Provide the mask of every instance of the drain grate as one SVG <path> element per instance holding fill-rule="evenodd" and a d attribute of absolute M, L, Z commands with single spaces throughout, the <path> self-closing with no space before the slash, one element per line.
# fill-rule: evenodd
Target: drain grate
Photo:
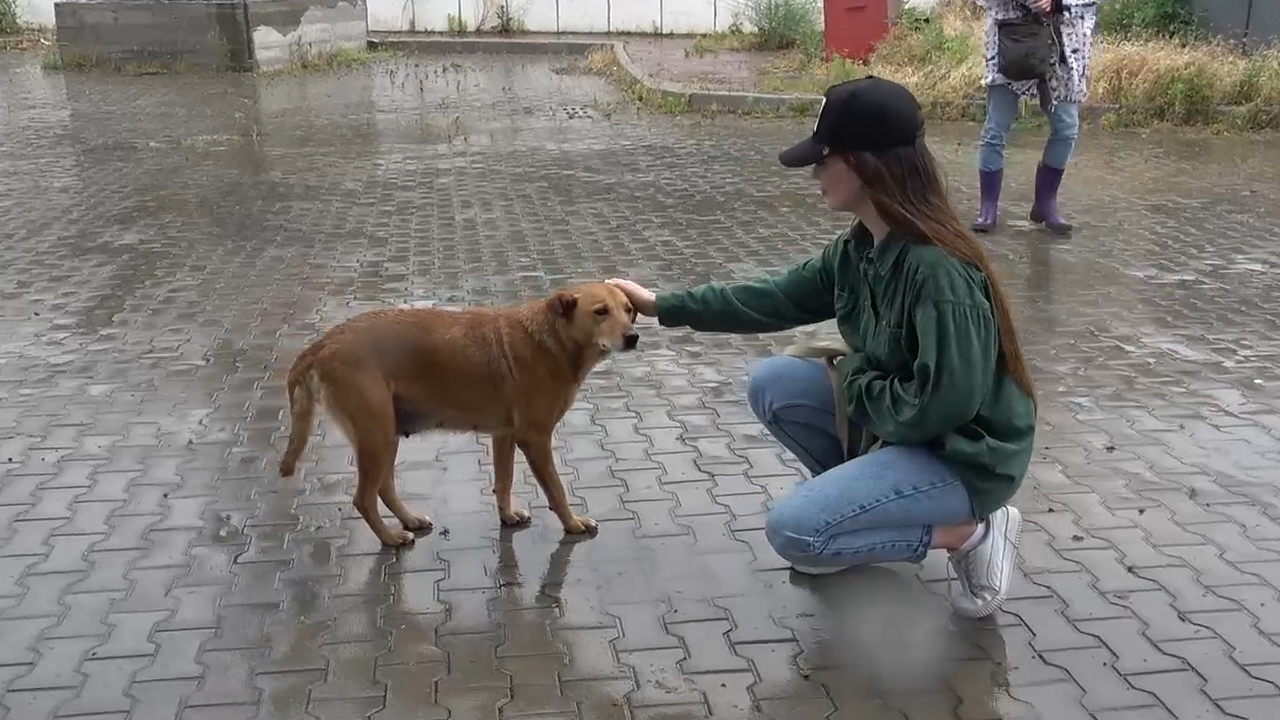
<path fill-rule="evenodd" d="M 558 109 L 558 113 L 566 117 L 571 120 L 580 119 L 595 119 L 597 116 L 596 112 L 589 106 L 563 106 Z"/>

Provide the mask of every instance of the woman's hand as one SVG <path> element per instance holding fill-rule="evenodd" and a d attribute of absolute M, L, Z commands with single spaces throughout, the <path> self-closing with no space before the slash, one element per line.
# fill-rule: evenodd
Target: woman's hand
<path fill-rule="evenodd" d="M 1053 0 L 1031 0 L 1031 6 L 1037 11 L 1044 14 L 1048 14 L 1052 12 L 1053 8 Z"/>
<path fill-rule="evenodd" d="M 656 298 L 653 292 L 638 284 L 629 280 L 614 278 L 609 278 L 606 282 L 621 290 L 628 298 L 638 313 L 645 316 L 656 317 L 657 313 L 656 304 Z"/>

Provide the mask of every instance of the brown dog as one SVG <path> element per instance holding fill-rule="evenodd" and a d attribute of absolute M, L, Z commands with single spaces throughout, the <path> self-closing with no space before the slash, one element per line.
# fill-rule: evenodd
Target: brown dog
<path fill-rule="evenodd" d="M 552 433 L 574 401 L 586 374 L 611 352 L 635 349 L 639 338 L 634 326 L 636 311 L 621 291 L 606 283 L 592 283 L 557 292 L 549 298 L 514 307 L 454 310 L 397 308 L 369 311 L 333 327 L 301 352 L 289 370 L 287 382 L 291 414 L 290 439 L 280 464 L 281 476 L 291 476 L 314 428 L 316 403 L 322 403 L 354 447 L 358 472 L 354 506 L 384 545 L 397 546 L 414 540 L 413 532 L 430 529 L 432 520 L 407 508 L 397 496 L 393 474 L 400 438 L 429 430 L 478 432 L 492 436 L 494 447 L 494 493 L 501 523 L 511 525 L 530 522 L 528 511 L 512 507 L 515 449 L 519 447 L 567 534 L 596 533 L 597 523 L 572 512 L 552 455 Z M 393 531 L 381 520 L 378 497 L 403 525 L 404 531 Z"/>

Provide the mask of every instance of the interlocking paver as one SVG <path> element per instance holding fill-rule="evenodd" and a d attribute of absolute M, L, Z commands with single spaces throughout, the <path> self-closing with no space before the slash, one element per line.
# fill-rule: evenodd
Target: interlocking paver
<path fill-rule="evenodd" d="M 537 717 L 542 719 L 853 718 L 860 720 L 1148 720 L 1273 717 L 1280 691 L 1280 491 L 1270 479 L 1280 456 L 1280 311 L 1275 310 L 1280 153 L 1267 140 L 1086 133 L 1063 195 L 1079 226 L 1072 240 L 1050 240 L 1021 221 L 1041 135 L 1016 138 L 1002 230 L 985 239 L 1015 301 L 1041 394 L 1042 433 L 1021 504 L 1028 520 L 1012 600 L 990 624 L 953 622 L 941 598 L 949 579 L 942 558 L 890 573 L 813 580 L 793 577 L 764 541 L 764 508 L 803 473 L 753 419 L 742 398 L 749 367 L 793 336 L 731 337 L 645 327 L 643 351 L 595 371 L 556 437 L 556 455 L 575 501 L 603 524 L 598 538 L 565 542 L 532 482 L 516 487 L 537 518 L 528 530 L 500 530 L 492 512 L 488 444 L 466 436 L 414 438 L 401 446 L 400 479 L 406 501 L 434 516 L 440 529 L 397 554 L 382 549 L 350 507 L 351 449 L 325 422 L 298 478 L 274 477 L 286 408 L 280 372 L 308 339 L 347 316 L 386 303 L 495 303 L 534 297 L 565 281 L 623 274 L 663 288 L 760 275 L 813 251 L 840 227 L 818 209 L 807 177 L 777 168 L 774 152 L 809 128 L 804 121 L 674 118 L 637 114 L 599 79 L 550 71 L 559 61 L 525 57 L 393 60 L 341 73 L 268 78 L 44 73 L 32 57 L 0 54 L 0 211 L 5 229 L 0 311 L 0 718 L 247 720 Z M 930 134 L 960 204 L 972 203 L 973 127 L 935 126 Z"/>

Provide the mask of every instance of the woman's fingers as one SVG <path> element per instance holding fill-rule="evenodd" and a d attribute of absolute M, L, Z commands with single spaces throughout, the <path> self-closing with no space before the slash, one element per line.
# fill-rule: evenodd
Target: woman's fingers
<path fill-rule="evenodd" d="M 618 278 L 611 278 L 605 281 L 621 290 L 629 299 L 639 314 L 649 316 L 656 316 L 656 301 L 655 294 L 639 284 L 629 280 Z"/>

